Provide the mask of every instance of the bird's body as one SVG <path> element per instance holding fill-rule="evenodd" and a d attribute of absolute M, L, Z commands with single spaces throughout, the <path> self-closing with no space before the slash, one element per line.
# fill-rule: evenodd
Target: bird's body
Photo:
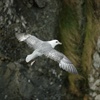
<path fill-rule="evenodd" d="M 34 49 L 33 53 L 29 55 L 27 55 L 26 60 L 27 63 L 31 61 L 37 57 L 40 56 L 44 55 L 49 58 L 50 58 L 59 63 L 59 67 L 69 72 L 74 73 L 78 73 L 76 69 L 69 59 L 63 54 L 54 49 L 55 46 L 59 44 L 61 44 L 58 40 L 44 41 L 41 40 L 32 35 L 28 34 L 27 35 L 23 34 L 16 34 L 16 36 L 19 41 L 23 41 L 27 43 L 29 47 L 32 47 L 30 48 Z"/>

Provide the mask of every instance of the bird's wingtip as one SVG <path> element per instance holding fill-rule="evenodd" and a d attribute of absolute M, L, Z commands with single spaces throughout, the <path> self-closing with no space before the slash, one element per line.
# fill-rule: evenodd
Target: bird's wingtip
<path fill-rule="evenodd" d="M 78 74 L 78 72 L 76 68 L 72 63 L 70 66 L 70 68 L 69 72 L 73 74 Z"/>
<path fill-rule="evenodd" d="M 25 35 L 25 33 L 15 33 L 16 38 L 21 42 L 22 41 L 26 40 L 30 35 L 29 34 Z"/>
<path fill-rule="evenodd" d="M 73 74 L 78 74 L 78 72 L 74 65 L 67 59 L 63 58 L 60 62 L 59 64 L 60 68 L 61 68 L 66 71 Z"/>
<path fill-rule="evenodd" d="M 79 74 L 77 70 L 71 73 L 78 75 L 76 74 Z"/>

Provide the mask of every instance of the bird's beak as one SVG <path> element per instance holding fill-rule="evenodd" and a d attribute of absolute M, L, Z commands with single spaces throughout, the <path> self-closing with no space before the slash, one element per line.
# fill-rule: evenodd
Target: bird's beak
<path fill-rule="evenodd" d="M 59 42 L 60 45 L 63 45 L 61 44 L 63 43 Z"/>

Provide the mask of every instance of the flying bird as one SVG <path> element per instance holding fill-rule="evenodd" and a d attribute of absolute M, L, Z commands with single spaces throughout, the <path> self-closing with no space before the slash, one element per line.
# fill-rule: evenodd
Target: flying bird
<path fill-rule="evenodd" d="M 23 41 L 27 43 L 28 46 L 34 50 L 32 53 L 32 54 L 27 55 L 26 60 L 27 63 L 33 60 L 37 57 L 44 55 L 48 58 L 49 58 L 59 63 L 59 67 L 66 71 L 70 72 L 71 73 L 78 74 L 77 70 L 76 69 L 70 60 L 62 53 L 54 49 L 55 47 L 55 46 L 63 44 L 57 40 L 45 41 L 43 41 L 34 36 L 30 34 L 26 34 L 22 33 L 20 34 L 16 33 L 15 35 L 17 39 L 21 42 Z M 33 61 L 31 64 L 32 64 L 35 62 Z"/>

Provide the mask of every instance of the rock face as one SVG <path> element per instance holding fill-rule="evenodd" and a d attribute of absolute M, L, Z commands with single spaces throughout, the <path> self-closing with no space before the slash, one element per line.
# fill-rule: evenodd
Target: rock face
<path fill-rule="evenodd" d="M 89 84 L 91 91 L 90 92 L 90 96 L 93 100 L 94 97 L 94 100 L 99 100 L 100 98 L 100 37 L 99 37 L 97 42 L 96 51 L 94 52 L 93 59 L 93 67 L 89 76 Z"/>
<path fill-rule="evenodd" d="M 62 71 L 55 62 L 51 60 L 44 57 L 41 57 L 36 59 L 36 63 L 31 67 L 29 63 L 28 65 L 24 60 L 27 54 L 31 53 L 32 51 L 27 45 L 23 43 L 19 43 L 15 36 L 15 33 L 19 33 L 22 32 L 32 34 L 43 40 L 50 40 L 56 38 L 59 32 L 58 31 L 58 17 L 61 6 L 58 0 L 48 0 L 43 1 L 39 2 L 39 0 L 31 1 L 33 0 L 13 0 L 1 0 L 0 3 L 0 54 L 0 100 L 61 100 L 62 96 L 65 96 L 65 93 L 61 91 L 62 86 L 63 82 L 61 76 L 63 77 L 62 72 Z M 45 2 L 46 1 L 46 6 L 44 6 Z M 37 6 L 34 5 L 38 4 L 37 5 Z M 33 3 L 35 2 L 36 4 Z"/>
<path fill-rule="evenodd" d="M 84 100 L 88 100 L 87 91 L 87 87 L 85 90 L 84 88 L 85 86 L 83 82 L 75 82 L 81 93 L 79 93 L 75 91 L 77 93 L 70 92 L 71 90 L 70 89 L 76 90 L 73 83 L 74 81 L 71 83 L 72 87 L 68 84 L 72 82 L 71 81 L 71 79 L 69 82 L 66 76 L 66 72 L 59 68 L 57 63 L 51 60 L 44 57 L 40 57 L 34 60 L 36 61 L 33 66 L 31 66 L 25 62 L 25 58 L 28 54 L 32 53 L 32 51 L 25 43 L 21 43 L 16 39 L 15 34 L 16 33 L 26 33 L 34 35 L 42 40 L 49 40 L 59 38 L 59 13 L 62 8 L 62 0 L 0 0 L 0 100 Z M 83 48 L 83 44 L 85 36 L 85 32 L 87 32 L 85 29 L 86 25 L 88 26 L 85 22 L 91 21 L 96 17 L 93 16 L 93 19 L 89 19 L 92 16 L 85 14 L 84 9 L 88 13 L 92 14 L 91 10 L 87 11 L 87 8 L 90 8 L 87 3 L 88 3 L 92 6 L 90 1 L 88 2 L 84 0 L 63 0 L 67 5 L 68 3 L 67 13 L 68 17 L 69 18 L 65 17 L 64 22 L 66 18 L 68 22 L 67 25 L 67 30 L 64 29 L 64 33 L 66 34 L 69 28 L 70 33 L 71 31 L 72 37 L 71 37 L 67 34 L 68 37 L 72 42 L 72 47 L 76 46 L 73 43 L 78 40 L 79 40 L 79 49 Z M 90 95 L 90 100 L 99 100 L 100 98 L 100 37 L 98 37 L 97 46 L 96 44 L 96 49 L 93 55 L 93 65 L 89 74 L 88 81 L 90 89 L 89 93 Z M 93 1 L 92 0 L 94 9 L 99 9 L 99 1 Z M 76 56 L 82 54 L 82 52 L 78 51 L 77 45 L 75 48 L 77 52 L 77 55 L 73 56 L 73 53 L 71 56 L 78 58 Z M 82 33 L 81 38 L 77 36 L 77 32 Z M 81 60 L 79 60 L 78 62 L 79 67 L 81 64 Z M 91 30 L 90 26 L 92 26 L 90 22 L 89 22 L 89 30 Z M 74 18 L 73 15 L 77 14 L 79 16 Z M 94 11 L 93 12 L 94 15 L 94 12 L 98 15 L 98 11 Z M 78 19 L 78 24 L 77 26 L 77 22 L 73 19 Z M 88 20 L 86 19 L 86 15 L 87 17 L 90 16 Z M 63 37 L 65 37 L 65 41 L 63 42 L 66 42 L 66 38 L 64 34 Z M 69 49 L 69 54 L 70 56 L 71 52 Z M 74 25 L 75 24 L 75 28 L 72 28 Z M 92 31 L 89 32 L 92 34 Z M 72 40 L 75 38 L 75 41 Z M 97 2 L 97 6 L 96 4 L 95 2 Z M 80 44 L 80 40 L 82 40 L 81 42 Z M 80 74 L 81 70 L 79 70 Z M 72 11 L 71 13 L 69 12 Z M 76 37 L 73 36 L 75 35 Z M 69 41 L 68 44 L 69 46 Z M 73 76 L 72 79 L 73 81 Z M 86 90 L 86 95 L 85 93 Z M 83 93 L 82 95 L 80 94 Z"/>

